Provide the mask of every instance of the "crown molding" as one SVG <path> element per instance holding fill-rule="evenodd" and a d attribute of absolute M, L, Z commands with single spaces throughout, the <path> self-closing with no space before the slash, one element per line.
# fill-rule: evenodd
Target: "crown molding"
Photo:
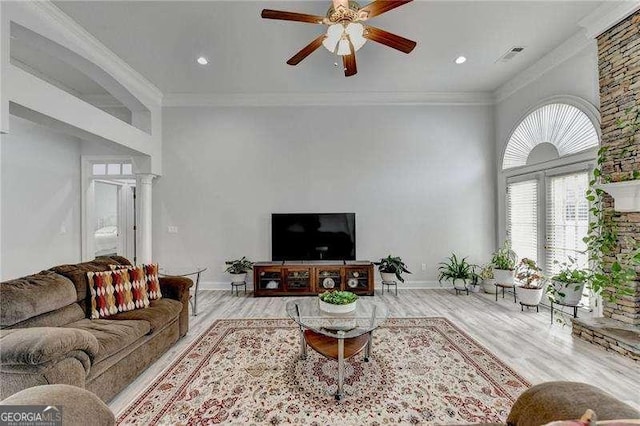
<path fill-rule="evenodd" d="M 145 97 L 146 101 L 151 102 L 156 106 L 162 105 L 163 93 L 152 83 L 130 66 L 112 51 L 49 0 L 23 2 L 22 4 L 46 22 L 58 30 L 64 37 L 87 53 L 87 58 L 110 73 L 126 87 L 132 88 L 139 94 Z"/>
<path fill-rule="evenodd" d="M 578 22 L 581 27 L 585 28 L 587 37 L 591 38 L 595 38 L 633 13 L 640 10 L 640 1 L 625 1 L 618 3 L 604 3 L 594 11 Z"/>
<path fill-rule="evenodd" d="M 217 93 L 206 94 L 184 93 L 173 93 L 165 94 L 163 101 L 163 107 L 229 107 L 252 106 L 258 107 L 281 106 L 355 106 L 378 105 L 440 105 L 463 106 L 494 105 L 494 96 L 487 92 L 351 92 L 333 93 L 313 92 L 311 93 L 262 93 L 258 94 L 238 93 Z"/>
<path fill-rule="evenodd" d="M 493 94 L 496 101 L 498 103 L 503 101 L 515 93 L 533 82 L 552 69 L 558 66 L 567 60 L 581 52 L 591 45 L 595 46 L 595 40 L 587 37 L 584 30 L 580 30 L 560 45 L 545 55 L 535 63 L 495 90 Z"/>

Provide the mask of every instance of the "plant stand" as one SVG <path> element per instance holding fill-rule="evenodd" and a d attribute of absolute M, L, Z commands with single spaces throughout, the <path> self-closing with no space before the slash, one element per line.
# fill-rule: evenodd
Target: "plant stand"
<path fill-rule="evenodd" d="M 497 283 L 495 284 L 496 290 L 495 297 L 496 303 L 498 300 L 498 289 L 502 287 L 502 297 L 504 300 L 505 296 L 505 289 L 507 288 L 511 288 L 513 289 L 514 299 L 514 303 L 516 303 L 516 286 L 513 284 L 509 284 Z"/>
<path fill-rule="evenodd" d="M 581 304 L 573 305 L 566 304 L 557 302 L 557 301 L 550 300 L 551 321 L 552 325 L 553 324 L 554 312 L 554 304 L 557 305 L 569 307 L 573 309 L 573 318 L 578 318 L 577 313 L 578 308 L 582 306 Z"/>
<path fill-rule="evenodd" d="M 243 286 L 244 288 L 244 294 L 246 294 L 246 281 L 241 281 L 243 282 L 231 282 L 231 288 L 232 296 L 235 288 L 236 296 L 239 296 L 239 287 Z"/>
<path fill-rule="evenodd" d="M 521 311 L 523 311 L 525 306 L 527 307 L 527 309 L 535 307 L 536 308 L 536 312 L 539 312 L 539 306 L 538 304 L 534 305 L 524 304 L 526 303 L 520 302 L 521 307 Z"/>
<path fill-rule="evenodd" d="M 391 286 L 395 287 L 395 296 L 397 296 L 397 281 L 382 281 L 382 292 L 384 296 L 385 289 L 385 285 L 387 288 L 387 292 L 390 292 L 390 288 Z"/>
<path fill-rule="evenodd" d="M 467 288 L 463 288 L 465 289 L 459 288 L 454 286 L 454 289 L 456 293 L 456 295 L 460 295 L 461 293 L 466 292 L 466 295 L 469 295 L 469 289 Z"/>

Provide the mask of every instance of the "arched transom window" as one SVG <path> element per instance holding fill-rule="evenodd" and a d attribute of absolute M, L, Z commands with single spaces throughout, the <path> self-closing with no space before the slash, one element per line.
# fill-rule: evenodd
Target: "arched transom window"
<path fill-rule="evenodd" d="M 507 144 L 503 159 L 502 170 L 534 164 L 577 153 L 599 145 L 598 134 L 594 125 L 587 115 L 577 107 L 563 103 L 553 103 L 538 108 L 524 118 L 514 131 Z"/>

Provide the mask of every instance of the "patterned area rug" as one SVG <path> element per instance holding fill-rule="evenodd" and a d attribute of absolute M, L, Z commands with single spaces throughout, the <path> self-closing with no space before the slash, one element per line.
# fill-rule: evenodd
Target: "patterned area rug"
<path fill-rule="evenodd" d="M 294 322 L 287 320 L 218 320 L 172 363 L 118 418 L 118 423 L 127 425 L 248 424 L 346 425 L 403 423 L 408 424 L 447 424 L 504 421 L 516 397 L 530 384 L 445 318 L 415 318 L 410 319 L 390 319 L 374 333 L 372 359 L 367 363 L 358 355 L 347 362 L 345 381 L 346 398 L 338 403 L 332 394 L 336 391 L 337 362 L 323 358 L 309 348 L 307 360 L 299 361 L 299 334 Z"/>

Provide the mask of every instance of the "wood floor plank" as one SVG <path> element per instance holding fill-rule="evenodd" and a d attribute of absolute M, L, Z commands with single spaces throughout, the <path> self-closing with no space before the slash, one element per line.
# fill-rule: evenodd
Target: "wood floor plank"
<path fill-rule="evenodd" d="M 571 336 L 571 327 L 550 323 L 549 311 L 542 308 L 538 314 L 533 310 L 521 312 L 520 306 L 507 297 L 496 302 L 493 295 L 477 294 L 456 296 L 452 289 L 424 290 L 400 290 L 397 297 L 392 294 L 376 292 L 375 301 L 386 303 L 391 317 L 446 317 L 492 352 L 513 369 L 533 384 L 554 380 L 568 380 L 586 382 L 599 387 L 640 410 L 640 364 Z M 232 296 L 230 291 L 200 291 L 198 299 L 199 312 L 197 316 L 191 316 L 190 332 L 109 403 L 109 407 L 118 414 L 161 373 L 184 350 L 217 319 L 234 318 L 286 318 L 285 303 L 292 298 L 253 298 L 251 294 Z"/>

